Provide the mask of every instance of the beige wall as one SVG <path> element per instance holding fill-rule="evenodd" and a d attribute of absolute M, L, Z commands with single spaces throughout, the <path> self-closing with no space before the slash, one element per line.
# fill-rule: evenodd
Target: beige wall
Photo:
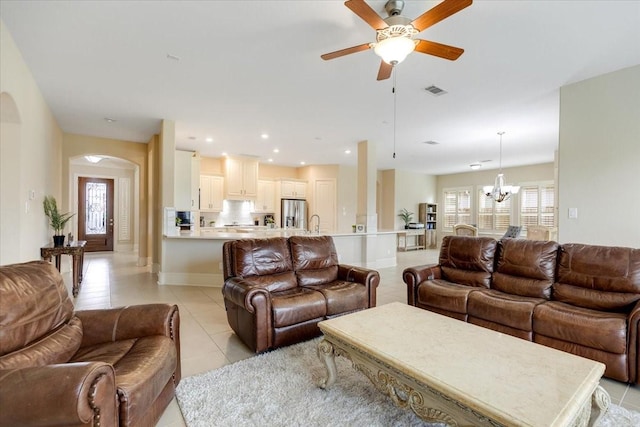
<path fill-rule="evenodd" d="M 640 66 L 635 66 L 563 87 L 560 92 L 559 190 L 559 242 L 574 242 L 594 244 L 640 247 Z M 568 208 L 577 208 L 577 219 L 568 219 Z"/>
<path fill-rule="evenodd" d="M 28 68 L 4 23 L 0 21 L 0 96 L 2 100 L 2 116 L 0 122 L 0 167 L 1 171 L 0 192 L 0 265 L 31 260 L 40 258 L 39 248 L 50 241 L 52 233 L 43 212 L 42 203 L 45 195 L 54 195 L 60 204 L 62 196 L 61 165 L 62 133 Z"/>

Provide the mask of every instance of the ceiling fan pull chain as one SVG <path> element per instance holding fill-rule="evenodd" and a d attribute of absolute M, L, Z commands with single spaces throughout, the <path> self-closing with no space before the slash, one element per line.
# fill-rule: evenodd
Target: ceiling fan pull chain
<path fill-rule="evenodd" d="M 393 128 L 393 159 L 397 158 L 396 157 L 396 114 L 397 110 L 396 103 L 396 67 L 393 67 L 392 71 L 393 73 L 393 85 L 392 89 L 394 104 Z"/>

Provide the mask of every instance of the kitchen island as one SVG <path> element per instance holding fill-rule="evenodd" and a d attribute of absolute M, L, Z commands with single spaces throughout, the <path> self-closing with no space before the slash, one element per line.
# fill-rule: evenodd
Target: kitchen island
<path fill-rule="evenodd" d="M 158 285 L 186 285 L 220 287 L 224 283 L 222 261 L 222 246 L 225 241 L 248 238 L 287 237 L 294 235 L 317 235 L 300 230 L 282 229 L 251 229 L 228 231 L 216 231 L 214 228 L 163 236 L 162 262 L 158 274 Z M 380 231 L 373 233 L 343 233 L 327 234 L 333 237 L 340 263 L 375 269 L 396 266 L 396 231 Z M 367 248 L 374 248 L 375 253 L 367 253 Z"/>

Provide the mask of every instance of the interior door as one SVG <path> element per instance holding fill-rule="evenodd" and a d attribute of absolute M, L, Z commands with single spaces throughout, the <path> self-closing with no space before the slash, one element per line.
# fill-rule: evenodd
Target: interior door
<path fill-rule="evenodd" d="M 113 251 L 114 209 L 114 179 L 108 179 L 85 177 L 78 178 L 78 197 L 79 201 L 78 218 L 78 240 L 86 240 L 85 251 L 93 252 L 98 251 Z"/>

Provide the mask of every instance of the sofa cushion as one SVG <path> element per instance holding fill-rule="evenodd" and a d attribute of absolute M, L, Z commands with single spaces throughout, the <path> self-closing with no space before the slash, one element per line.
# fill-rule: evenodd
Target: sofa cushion
<path fill-rule="evenodd" d="M 327 312 L 327 316 L 330 316 L 368 308 L 368 295 L 367 288 L 363 284 L 338 280 L 324 285 L 310 286 L 307 288 L 316 290 L 322 294 L 326 300 Z"/>
<path fill-rule="evenodd" d="M 301 287 L 280 292 L 275 292 L 271 294 L 271 301 L 273 316 L 273 326 L 279 328 L 300 323 L 314 319 L 322 318 L 327 315 L 325 298 L 321 293 L 314 290 Z"/>
<path fill-rule="evenodd" d="M 491 278 L 494 268 L 494 256 L 497 245 L 497 240 L 486 237 L 445 236 L 442 241 L 439 259 L 439 264 L 441 268 L 442 278 L 452 282 L 464 285 L 489 288 L 491 283 Z"/>
<path fill-rule="evenodd" d="M 25 347 L 47 335 L 69 322 L 72 317 L 74 308 L 61 275 L 53 265 L 44 261 L 32 261 L 25 263 L 9 265 L 0 268 L 0 341 L 2 345 L 0 349 L 0 356 Z"/>
<path fill-rule="evenodd" d="M 548 337 L 612 353 L 621 354 L 627 352 L 627 328 L 626 315 L 619 313 L 605 312 L 578 307 L 555 301 L 548 301 L 535 307 L 533 319 L 533 328 L 534 334 L 538 334 Z"/>
<path fill-rule="evenodd" d="M 240 239 L 232 243 L 231 249 L 233 261 L 233 275 L 242 277 L 272 292 L 295 288 L 297 284 L 293 271 L 287 238 L 279 238 L 255 239 Z"/>
<path fill-rule="evenodd" d="M 330 236 L 291 236 L 289 240 L 292 260 L 299 286 L 312 286 L 330 283 L 336 280 L 338 276 L 338 256 L 334 245 L 333 240 Z"/>
<path fill-rule="evenodd" d="M 557 278 L 553 288 L 553 299 L 582 307 L 609 311 L 628 312 L 640 299 L 640 249 L 577 244 L 565 244 L 560 247 Z"/>
<path fill-rule="evenodd" d="M 509 294 L 491 289 L 470 293 L 468 301 L 468 314 L 471 316 L 507 326 L 524 331 L 532 331 L 533 313 L 536 306 L 546 300 L 539 298 L 532 298 Z"/>
<path fill-rule="evenodd" d="M 506 293 L 529 297 L 550 299 L 552 286 L 555 278 L 556 261 L 558 253 L 558 243 L 551 241 L 537 241 L 521 239 L 503 239 L 498 243 L 496 267 L 491 287 Z"/>
<path fill-rule="evenodd" d="M 5 355 L 0 356 L 0 369 L 13 369 L 44 366 L 55 364 L 67 363 L 80 347 L 82 341 L 83 333 L 81 320 L 77 317 L 73 317 L 69 323 L 63 325 L 51 333 L 38 340 L 31 343 L 27 346 Z"/>
<path fill-rule="evenodd" d="M 417 305 L 433 307 L 451 312 L 463 314 L 467 315 L 467 304 L 470 293 L 479 290 L 474 287 L 449 282 L 445 280 L 438 279 L 422 282 L 419 287 L 417 293 Z"/>

